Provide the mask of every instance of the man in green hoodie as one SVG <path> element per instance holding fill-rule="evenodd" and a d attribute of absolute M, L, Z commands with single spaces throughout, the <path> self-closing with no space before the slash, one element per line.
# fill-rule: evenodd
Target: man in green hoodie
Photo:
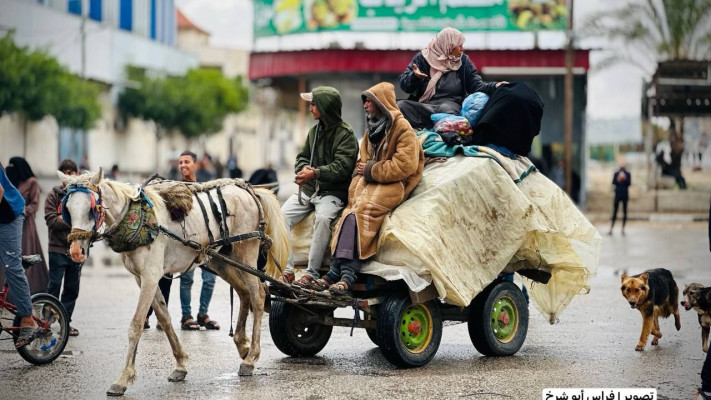
<path fill-rule="evenodd" d="M 311 93 L 300 93 L 301 98 L 310 103 L 309 109 L 317 123 L 310 129 L 305 142 L 296 159 L 295 168 L 296 177 L 295 181 L 300 187 L 299 193 L 292 195 L 281 208 L 290 229 L 312 211 L 315 211 L 314 231 L 309 254 L 308 265 L 305 275 L 298 280 L 296 284 L 309 287 L 320 276 L 319 271 L 325 251 L 330 242 L 331 236 L 330 224 L 338 215 L 347 201 L 348 190 L 358 153 L 358 142 L 351 126 L 341 119 L 342 102 L 338 91 L 331 87 L 316 87 Z M 294 269 L 293 260 L 290 254 L 282 279 L 289 284 L 294 281 Z"/>

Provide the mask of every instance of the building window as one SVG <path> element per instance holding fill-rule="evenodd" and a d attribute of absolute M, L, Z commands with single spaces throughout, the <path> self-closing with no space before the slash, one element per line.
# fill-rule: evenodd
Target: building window
<path fill-rule="evenodd" d="M 133 23 L 132 19 L 133 15 L 133 0 L 120 0 L 120 9 L 119 28 L 128 31 L 132 31 Z"/>
<path fill-rule="evenodd" d="M 78 15 L 82 15 L 82 7 L 81 0 L 69 0 L 67 3 L 68 8 L 68 12 L 74 14 Z"/>
<path fill-rule="evenodd" d="M 157 24 L 157 19 L 156 0 L 150 0 L 150 38 L 152 39 L 156 39 L 157 31 L 156 22 Z"/>
<path fill-rule="evenodd" d="M 102 20 L 102 0 L 90 0 L 89 9 L 89 18 L 93 20 L 101 22 Z"/>

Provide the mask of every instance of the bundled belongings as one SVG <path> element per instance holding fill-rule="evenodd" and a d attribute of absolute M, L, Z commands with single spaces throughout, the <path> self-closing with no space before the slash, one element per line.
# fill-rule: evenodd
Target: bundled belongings
<path fill-rule="evenodd" d="M 482 111 L 489 99 L 489 96 L 485 93 L 480 92 L 476 92 L 466 97 L 462 104 L 462 109 L 460 114 L 468 120 L 471 126 L 475 126 L 480 116 Z"/>
<path fill-rule="evenodd" d="M 469 121 L 465 117 L 443 113 L 431 114 L 431 118 L 435 123 L 434 130 L 439 133 L 447 133 L 451 132 L 466 136 L 473 134 Z"/>
<path fill-rule="evenodd" d="M 596 275 L 602 241 L 599 233 L 564 192 L 536 169 L 526 157 L 507 158 L 484 146 L 470 146 L 465 149 L 476 153 L 451 157 L 442 162 L 426 164 L 422 179 L 409 198 L 385 217 L 378 242 L 378 253 L 363 266 L 362 273 L 379 276 L 390 281 L 403 280 L 411 291 L 419 292 L 433 284 L 439 298 L 448 304 L 465 307 L 501 273 L 516 272 L 523 276 L 533 305 L 553 324 L 575 296 L 589 292 L 589 279 Z M 312 226 L 308 223 L 294 229 L 294 260 L 305 260 L 308 255 Z M 430 132 L 424 138 L 434 140 L 436 133 Z M 549 276 L 549 280 L 540 277 Z"/>
<path fill-rule="evenodd" d="M 539 96 L 531 87 L 521 82 L 514 82 L 506 85 L 502 85 L 494 91 L 485 106 L 478 121 L 474 127 L 474 144 L 486 145 L 491 144 L 504 147 L 520 155 L 526 155 L 530 152 L 533 138 L 539 134 L 544 105 Z"/>

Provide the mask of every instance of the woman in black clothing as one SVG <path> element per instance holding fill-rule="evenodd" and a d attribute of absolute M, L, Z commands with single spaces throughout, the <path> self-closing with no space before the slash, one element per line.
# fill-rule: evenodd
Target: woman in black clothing
<path fill-rule="evenodd" d="M 461 104 L 466 96 L 475 92 L 482 92 L 491 95 L 495 88 L 506 82 L 490 83 L 484 82 L 478 74 L 474 65 L 468 57 L 463 53 L 464 35 L 454 28 L 445 28 L 437 34 L 427 47 L 418 53 L 400 76 L 400 86 L 403 91 L 409 94 L 409 98 L 397 103 L 403 115 L 415 129 L 432 128 L 434 124 L 429 117 L 434 113 L 441 113 L 458 114 L 461 110 Z"/>

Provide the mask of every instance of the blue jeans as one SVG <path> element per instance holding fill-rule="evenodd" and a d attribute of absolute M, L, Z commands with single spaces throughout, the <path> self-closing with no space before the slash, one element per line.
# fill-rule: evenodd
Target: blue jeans
<path fill-rule="evenodd" d="M 49 282 L 47 292 L 60 300 L 67 312 L 68 321 L 71 322 L 73 312 L 79 292 L 81 270 L 83 264 L 74 262 L 69 255 L 53 252 L 49 252 Z M 60 289 L 62 289 L 62 281 L 64 281 L 63 289 L 60 297 Z"/>
<path fill-rule="evenodd" d="M 193 283 L 194 274 L 195 270 L 191 270 L 180 277 L 180 296 L 182 312 L 183 317 L 191 316 L 191 290 Z M 202 281 L 203 281 L 200 298 L 199 314 L 207 314 L 209 305 L 213 292 L 217 276 L 205 270 L 202 270 Z"/>
<path fill-rule="evenodd" d="M 0 265 L 5 266 L 4 270 L 7 283 L 10 289 L 8 296 L 8 300 L 16 306 L 18 315 L 22 317 L 26 317 L 32 315 L 32 310 L 29 286 L 22 263 L 22 230 L 25 217 L 23 213 L 11 222 L 6 224 L 0 224 Z"/>

